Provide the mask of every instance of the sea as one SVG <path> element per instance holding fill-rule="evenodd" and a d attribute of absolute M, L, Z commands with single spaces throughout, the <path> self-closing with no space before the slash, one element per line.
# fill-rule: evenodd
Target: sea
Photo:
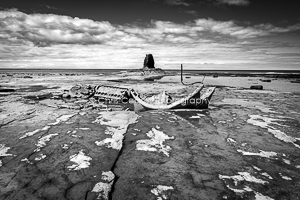
<path fill-rule="evenodd" d="M 97 74 L 106 74 L 120 72 L 133 70 L 131 69 L 46 69 L 26 68 L 0 68 L 0 73 L 70 73 L 68 74 L 75 73 Z M 200 74 L 208 74 L 229 75 L 252 75 L 250 74 L 259 75 L 296 75 L 300 76 L 300 70 L 184 70 L 184 73 L 187 74 L 193 75 Z M 168 73 L 180 73 L 180 70 L 170 69 L 163 70 L 167 72 Z"/>
<path fill-rule="evenodd" d="M 300 93 L 300 70 L 286 71 L 288 70 L 217 70 L 183 70 L 181 79 L 181 71 L 169 69 L 170 70 L 165 70 L 167 75 L 161 79 L 155 81 L 163 83 L 166 82 L 180 83 L 182 78 L 182 82 L 186 84 L 191 84 L 195 82 L 202 82 L 206 85 L 219 86 L 237 87 L 244 88 L 249 88 L 253 85 L 262 85 L 265 90 L 270 90 L 282 92 L 293 92 Z M 19 69 L 8 69 L 0 68 L 0 74 L 21 74 L 32 75 L 36 74 L 41 75 L 75 75 L 82 74 L 102 76 L 112 75 L 119 72 L 123 72 L 133 70 L 131 69 Z M 271 82 L 265 82 L 262 80 L 268 80 Z"/>

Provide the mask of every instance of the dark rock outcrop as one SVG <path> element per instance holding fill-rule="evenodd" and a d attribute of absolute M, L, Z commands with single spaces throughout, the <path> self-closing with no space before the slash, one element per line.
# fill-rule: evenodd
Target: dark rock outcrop
<path fill-rule="evenodd" d="M 250 89 L 263 90 L 263 86 L 261 85 L 254 85 L 250 86 Z"/>
<path fill-rule="evenodd" d="M 146 56 L 144 60 L 144 64 L 143 69 L 151 69 L 155 68 L 154 65 L 155 64 L 154 59 L 152 54 L 146 54 Z"/>
<path fill-rule="evenodd" d="M 291 81 L 291 83 L 300 83 L 300 80 L 293 80 L 295 81 Z"/>
<path fill-rule="evenodd" d="M 166 72 L 163 70 L 159 68 L 155 68 L 154 65 L 155 64 L 154 59 L 152 54 L 146 54 L 146 56 L 144 60 L 144 67 L 139 69 L 134 69 L 126 71 L 120 71 L 120 72 L 116 74 L 123 77 L 137 76 L 129 79 L 134 80 L 138 80 L 153 81 L 159 79 L 160 79 L 166 75 Z"/>
<path fill-rule="evenodd" d="M 269 79 L 260 79 L 261 82 L 271 82 L 271 80 Z"/>
<path fill-rule="evenodd" d="M 1 87 L 0 92 L 14 92 L 16 90 L 12 88 L 2 88 Z"/>

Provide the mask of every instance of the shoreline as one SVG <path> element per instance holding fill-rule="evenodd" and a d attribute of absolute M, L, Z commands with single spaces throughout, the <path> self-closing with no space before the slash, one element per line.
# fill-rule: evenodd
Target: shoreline
<path fill-rule="evenodd" d="M 300 70 L 184 70 L 182 75 L 207 76 L 214 76 L 214 75 L 226 77 L 254 77 L 277 78 L 300 78 Z M 0 71 L 0 76 L 28 75 L 58 75 L 62 76 L 64 75 L 68 76 L 89 75 L 97 75 L 101 76 L 101 74 L 108 74 L 112 73 L 119 74 L 126 72 L 130 73 L 132 70 L 137 71 L 142 69 L 6 69 L 2 68 Z M 166 76 L 180 75 L 180 70 L 171 70 L 165 69 Z"/>

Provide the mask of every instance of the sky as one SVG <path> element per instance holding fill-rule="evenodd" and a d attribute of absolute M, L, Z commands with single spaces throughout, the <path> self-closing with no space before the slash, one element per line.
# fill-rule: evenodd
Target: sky
<path fill-rule="evenodd" d="M 154 0 L 88 0 L 84 1 L 66 0 L 0 0 L 0 68 L 64 68 L 87 69 L 133 69 L 142 68 L 146 54 L 153 54 L 156 68 L 169 69 L 179 69 L 182 63 L 185 69 L 212 70 L 300 70 L 300 18 L 298 0 Z"/>

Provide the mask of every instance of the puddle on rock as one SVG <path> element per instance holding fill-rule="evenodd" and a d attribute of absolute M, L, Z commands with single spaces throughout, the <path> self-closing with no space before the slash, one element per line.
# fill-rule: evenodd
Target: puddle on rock
<path fill-rule="evenodd" d="M 17 89 L 16 91 L 19 92 L 36 92 L 49 89 L 57 89 L 61 87 L 56 87 L 48 88 L 47 86 L 41 85 L 33 85 L 31 86 Z"/>
<path fill-rule="evenodd" d="M 174 190 L 175 189 L 171 186 L 157 185 L 156 188 L 152 189 L 151 192 L 152 193 L 156 196 L 157 196 L 157 200 L 168 199 L 169 197 L 168 193 L 170 193 L 169 189 L 170 190 Z"/>
<path fill-rule="evenodd" d="M 46 99 L 50 99 L 53 95 L 52 93 L 45 93 L 47 94 L 33 95 L 25 96 L 24 99 L 25 99 L 25 103 L 30 103 L 30 101 L 38 102 Z"/>
<path fill-rule="evenodd" d="M 158 130 L 154 128 L 151 128 L 153 129 L 146 133 L 146 135 L 151 139 L 138 140 L 136 143 L 136 149 L 142 151 L 154 151 L 161 152 L 164 154 L 169 157 L 169 152 L 171 149 L 171 147 L 167 145 L 165 145 L 162 143 L 166 140 L 172 140 L 176 137 L 172 136 L 169 136 Z M 157 126 L 156 128 L 158 128 Z"/>
<path fill-rule="evenodd" d="M 225 98 L 220 102 L 215 102 L 214 105 L 238 105 L 243 107 L 257 109 L 261 111 L 261 112 L 268 113 L 277 113 L 279 112 L 273 111 L 273 108 L 268 107 L 264 104 L 260 102 L 254 101 L 250 101 L 247 99 L 229 99 Z"/>
<path fill-rule="evenodd" d="M 278 123 L 276 122 L 279 121 L 286 121 L 281 119 L 276 119 L 268 117 L 257 115 L 249 115 L 250 118 L 246 121 L 250 124 L 263 128 L 267 129 L 269 133 L 273 134 L 274 137 L 284 142 L 293 144 L 295 147 L 300 148 L 300 145 L 297 144 L 297 138 L 292 137 L 281 131 L 277 129 L 273 126 L 272 125 L 282 126 L 286 126 Z"/>
<path fill-rule="evenodd" d="M 95 141 L 96 145 L 101 146 L 106 146 L 109 148 L 111 148 L 119 150 L 122 148 L 124 135 L 126 132 L 129 125 L 137 122 L 138 117 L 139 117 L 135 112 L 129 111 L 123 112 L 125 111 L 114 111 L 110 112 L 99 112 L 100 116 L 93 122 L 91 123 L 98 123 L 102 125 L 106 125 L 107 127 L 105 131 L 105 134 L 110 135 L 112 136 L 101 141 Z"/>
<path fill-rule="evenodd" d="M 84 168 L 88 168 L 90 164 L 89 160 L 90 161 L 93 159 L 89 157 L 84 154 L 83 150 L 82 150 L 77 154 L 73 154 L 75 155 L 70 156 L 70 161 L 74 163 L 76 163 L 72 165 L 67 167 L 68 169 L 73 170 L 80 170 Z"/>

